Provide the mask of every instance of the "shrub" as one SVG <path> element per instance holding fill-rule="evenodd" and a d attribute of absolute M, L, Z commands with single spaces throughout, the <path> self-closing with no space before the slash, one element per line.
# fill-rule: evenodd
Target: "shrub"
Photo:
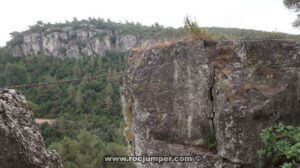
<path fill-rule="evenodd" d="M 204 138 L 204 142 L 205 148 L 206 146 L 209 150 L 214 151 L 216 150 L 217 146 L 217 141 L 215 136 L 215 132 L 213 131 L 209 131 L 205 134 Z"/>
<path fill-rule="evenodd" d="M 263 145 L 262 149 L 258 153 L 260 158 L 259 167 L 263 167 L 267 166 L 271 168 L 279 167 L 284 168 L 290 168 L 294 167 L 299 166 L 300 162 L 300 126 L 296 127 L 292 126 L 286 126 L 282 124 L 279 124 L 272 127 L 262 130 L 261 135 Z"/>
<path fill-rule="evenodd" d="M 10 33 L 12 39 L 8 42 L 7 41 L 7 45 L 13 47 L 22 43 L 23 43 L 23 34 L 15 31 L 15 32 Z"/>
<path fill-rule="evenodd" d="M 78 37 L 77 34 L 71 34 L 69 37 L 68 41 L 69 39 L 69 41 L 72 40 L 76 39 Z"/>
<path fill-rule="evenodd" d="M 116 35 L 112 35 L 110 38 L 111 43 L 114 45 L 116 45 L 117 39 Z"/>
<path fill-rule="evenodd" d="M 192 20 L 190 17 L 185 17 L 184 22 L 184 29 L 187 37 L 190 38 L 200 39 L 204 41 L 215 41 L 214 37 L 206 30 L 208 29 L 201 28 L 199 27 L 197 22 Z"/>
<path fill-rule="evenodd" d="M 98 137 L 85 130 L 81 130 L 76 138 L 72 139 L 65 136 L 61 141 L 53 143 L 49 146 L 49 149 L 54 149 L 59 153 L 62 160 L 65 168 L 109 168 L 134 168 L 135 166 L 130 162 L 105 162 L 103 158 L 106 156 L 128 156 L 127 150 L 127 146 L 120 144 L 112 142 L 107 143 Z"/>
<path fill-rule="evenodd" d="M 96 36 L 98 38 L 102 41 L 103 41 L 105 36 L 107 36 L 107 32 L 99 32 L 101 33 L 97 33 Z"/>

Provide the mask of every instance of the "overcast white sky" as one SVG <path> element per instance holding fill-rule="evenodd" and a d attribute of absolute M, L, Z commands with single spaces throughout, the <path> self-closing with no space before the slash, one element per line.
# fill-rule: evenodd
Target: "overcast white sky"
<path fill-rule="evenodd" d="M 6 0 L 1 2 L 0 13 L 0 19 L 1 23 L 0 30 L 0 46 L 3 46 L 10 38 L 9 33 L 13 31 L 22 31 L 27 29 L 29 25 L 33 25 L 39 20 L 46 22 L 63 22 L 66 20 L 72 20 L 73 16 L 79 19 L 86 19 L 89 17 L 98 17 L 106 19 L 109 18 L 113 21 L 130 21 L 139 22 L 143 24 L 150 25 L 156 22 L 167 26 L 180 27 L 183 23 L 183 19 L 187 14 L 196 18 L 200 26 L 207 27 L 231 27 L 253 29 L 269 31 L 276 31 L 294 34 L 300 34 L 300 30 L 293 28 L 291 24 L 297 15 L 285 8 L 283 4 L 283 0 L 146 0 L 56 0 Z"/>

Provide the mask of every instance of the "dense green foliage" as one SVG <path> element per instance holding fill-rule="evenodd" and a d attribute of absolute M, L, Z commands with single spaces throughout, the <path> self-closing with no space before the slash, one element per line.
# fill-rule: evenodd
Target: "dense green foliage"
<path fill-rule="evenodd" d="M 292 168 L 300 165 L 300 126 L 296 127 L 292 126 L 287 126 L 281 124 L 262 130 L 261 136 L 263 144 L 263 148 L 259 151 L 260 159 L 260 167 L 264 167 L 268 166 L 270 168 L 275 168 L 279 167 L 286 168 Z"/>
<path fill-rule="evenodd" d="M 104 156 L 124 156 L 128 155 L 126 146 L 111 142 L 108 143 L 103 141 L 98 137 L 82 129 L 78 135 L 77 135 L 76 139 L 71 139 L 66 137 L 62 140 L 56 143 L 54 143 L 48 148 L 54 149 L 60 153 L 60 156 L 63 161 L 65 168 L 121 168 L 119 167 L 125 168 L 129 168 L 134 167 L 132 163 L 127 162 L 123 162 L 115 163 L 104 162 Z"/>
<path fill-rule="evenodd" d="M 44 138 L 46 145 L 48 145 L 54 142 L 61 140 L 65 136 L 71 138 L 75 138 L 78 133 L 78 130 L 85 129 L 97 136 L 106 142 L 116 142 L 125 145 L 127 144 L 123 135 L 123 130 L 125 127 L 124 121 L 121 119 L 117 119 L 100 116 L 94 115 L 84 115 L 81 119 L 71 120 L 64 118 L 58 118 L 56 122 L 50 125 L 47 123 L 43 123 L 40 127 L 42 135 Z"/>
<path fill-rule="evenodd" d="M 288 8 L 292 10 L 293 10 L 299 14 L 297 15 L 298 17 L 293 24 L 295 27 L 299 27 L 300 25 L 300 14 L 299 16 L 300 8 L 300 0 L 284 0 L 284 5 Z"/>
<path fill-rule="evenodd" d="M 56 85 L 27 89 L 20 89 L 19 91 L 25 94 L 31 108 L 37 118 L 48 118 L 57 120 L 54 124 L 42 124 L 40 128 L 47 146 L 58 151 L 63 159 L 65 167 L 82 167 L 87 168 L 100 167 L 131 167 L 132 165 L 122 163 L 110 164 L 104 163 L 101 157 L 108 154 L 115 155 L 125 155 L 126 143 L 122 133 L 125 126 L 121 112 L 120 97 L 119 90 L 121 83 L 121 76 L 115 76 L 112 78 L 103 78 L 95 80 Z M 0 48 L 0 87 L 25 84 L 56 81 L 76 78 L 87 77 L 92 75 L 109 74 L 120 72 L 125 68 L 127 52 L 106 52 L 104 56 L 97 56 L 93 57 L 83 56 L 77 59 L 68 58 L 64 59 L 40 55 L 36 56 L 16 57 L 12 57 L 7 48 Z M 13 39 L 8 42 L 8 46 L 13 46 L 22 43 L 24 33 L 31 32 L 49 34 L 55 32 L 61 32 L 63 27 L 71 27 L 75 30 L 79 29 L 84 30 L 90 29 L 92 24 L 95 28 L 111 30 L 112 34 L 111 41 L 116 41 L 114 34 L 119 33 L 136 35 L 140 39 L 151 39 L 172 38 L 181 37 L 186 30 L 189 33 L 199 35 L 207 39 L 211 40 L 210 34 L 217 40 L 227 40 L 257 38 L 290 38 L 300 40 L 299 36 L 293 36 L 288 34 L 229 28 L 208 28 L 202 29 L 194 22 L 186 22 L 184 28 L 175 29 L 155 24 L 151 26 L 144 26 L 139 23 L 118 23 L 107 20 L 91 18 L 79 21 L 75 17 L 72 22 L 66 21 L 65 23 L 47 24 L 40 21 L 35 25 L 31 26 L 29 30 L 22 32 L 15 32 L 11 33 Z M 206 147 L 212 150 L 216 148 L 216 142 L 214 133 L 208 133 L 204 140 Z M 101 39 L 106 35 L 100 33 L 96 35 Z M 270 149 L 264 149 L 261 153 L 265 155 L 267 160 L 268 153 L 262 152 Z M 69 38 L 76 38 L 74 35 Z"/>
<path fill-rule="evenodd" d="M 287 39 L 300 40 L 300 36 L 298 35 L 292 35 L 284 33 L 276 32 L 269 32 L 253 30 L 244 29 L 232 28 L 225 28 L 212 27 L 208 28 L 205 28 L 218 40 L 232 40 L 251 39 L 275 39 L 273 38 L 280 39 Z"/>
<path fill-rule="evenodd" d="M 182 29 L 177 29 L 170 27 L 166 27 L 157 23 L 150 26 L 145 26 L 139 23 L 128 22 L 124 23 L 112 22 L 110 19 L 106 20 L 98 18 L 91 18 L 78 21 L 75 17 L 71 22 L 67 21 L 64 23 L 57 23 L 53 24 L 49 23 L 44 23 L 39 21 L 34 25 L 29 27 L 29 29 L 23 32 L 15 32 L 11 33 L 12 40 L 7 43 L 8 46 L 13 46 L 19 44 L 23 41 L 23 33 L 40 33 L 49 34 L 55 32 L 62 32 L 62 29 L 66 27 L 71 27 L 75 30 L 88 30 L 92 28 L 91 26 L 98 29 L 108 30 L 112 32 L 112 42 L 116 40 L 114 35 L 118 33 L 136 35 L 138 39 L 158 39 L 173 38 L 180 37 L 182 33 Z M 101 39 L 106 35 L 105 32 L 96 35 Z M 70 38 L 75 38 L 74 36 Z"/>
<path fill-rule="evenodd" d="M 120 109 L 119 88 L 121 81 L 121 76 L 115 76 L 111 78 L 101 78 L 97 80 L 89 81 L 85 81 L 69 84 L 55 85 L 44 87 L 34 88 L 20 91 L 25 94 L 31 105 L 36 116 L 37 117 L 51 118 L 64 117 L 71 119 L 81 119 L 83 114 L 90 114 L 111 117 L 116 117 L 121 118 Z M 7 57 L 6 51 L 5 53 L 0 55 L 0 71 L 0 78 L 1 79 L 0 87 L 30 83 L 48 82 L 76 78 L 87 77 L 92 75 L 109 74 L 113 74 L 122 71 L 125 64 L 125 57 L 126 53 L 116 52 L 107 52 L 104 57 L 83 57 L 76 59 L 66 59 L 62 60 L 54 57 L 40 56 L 30 56 L 19 58 Z"/>
<path fill-rule="evenodd" d="M 88 135 L 96 140 L 103 146 L 109 145 L 103 151 L 102 148 L 96 148 L 97 152 L 111 152 L 121 149 L 124 151 L 127 145 L 123 134 L 123 130 L 125 126 L 121 112 L 120 97 L 119 90 L 121 82 L 121 76 L 114 76 L 110 78 L 102 78 L 95 80 L 56 85 L 26 89 L 19 89 L 26 97 L 32 110 L 37 118 L 51 118 L 57 121 L 50 125 L 45 123 L 40 126 L 41 132 L 47 146 L 51 146 L 56 148 L 62 156 L 69 158 L 65 153 L 67 148 L 64 150 L 58 147 L 65 147 L 74 142 L 79 146 L 74 147 L 70 153 L 75 153 L 79 152 L 78 157 L 82 155 L 80 150 L 76 151 L 77 148 L 84 148 L 80 142 L 81 140 L 78 134 L 79 130 L 84 129 L 96 136 Z M 126 52 L 108 52 L 102 57 L 83 57 L 76 59 L 61 59 L 54 57 L 42 56 L 12 57 L 6 49 L 0 49 L 0 87 L 33 83 L 46 82 L 76 78 L 87 77 L 92 75 L 109 74 L 114 74 L 124 70 Z M 74 160 L 79 158 L 74 158 L 70 156 L 73 159 L 69 160 L 64 163 L 66 167 L 83 167 L 96 167 L 100 166 L 85 165 L 88 161 L 84 160 L 79 162 Z M 90 163 L 98 165 L 98 159 L 96 163 Z M 85 158 L 90 156 L 81 156 Z"/>
<path fill-rule="evenodd" d="M 289 39 L 300 40 L 300 36 L 296 35 L 291 35 L 283 33 L 275 32 L 268 32 L 262 31 L 252 30 L 233 28 L 229 28 L 207 27 L 199 27 L 199 24 L 195 21 L 190 18 L 191 17 L 186 17 L 184 20 L 184 24 L 183 31 L 188 38 L 196 38 L 201 39 L 206 41 L 225 40 L 232 40 L 253 39 Z"/>
<path fill-rule="evenodd" d="M 21 32 L 11 32 L 12 40 L 6 43 L 9 46 L 13 46 L 19 44 L 23 42 L 23 35 L 26 33 L 38 33 L 49 34 L 55 32 L 62 32 L 62 28 L 71 27 L 75 30 L 89 30 L 93 26 L 98 29 L 102 29 L 111 31 L 112 35 L 111 40 L 113 44 L 116 39 L 116 33 L 129 34 L 136 35 L 138 39 L 163 39 L 178 38 L 183 37 L 187 30 L 191 30 L 195 28 L 195 26 L 199 28 L 198 24 L 190 19 L 185 19 L 184 23 L 184 27 L 176 29 L 171 27 L 166 27 L 157 23 L 156 23 L 151 26 L 145 26 L 139 23 L 128 22 L 124 23 L 114 22 L 110 20 L 106 20 L 99 18 L 91 18 L 83 20 L 78 21 L 75 17 L 72 22 L 67 21 L 63 23 L 57 23 L 53 24 L 49 23 L 45 23 L 38 21 L 35 25 L 31 26 L 28 30 Z M 289 38 L 297 40 L 300 40 L 300 36 L 296 36 L 283 33 L 273 32 L 269 32 L 252 30 L 232 28 L 222 28 L 210 27 L 198 29 L 197 33 L 205 36 L 208 35 L 213 35 L 215 40 L 231 40 L 238 39 L 261 38 Z M 96 35 L 101 39 L 106 35 L 105 32 Z M 75 35 L 70 37 L 71 39 L 76 38 Z"/>

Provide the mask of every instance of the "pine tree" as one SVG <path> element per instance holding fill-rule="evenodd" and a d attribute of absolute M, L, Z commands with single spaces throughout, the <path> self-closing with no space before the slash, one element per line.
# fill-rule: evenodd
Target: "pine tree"
<path fill-rule="evenodd" d="M 213 41 L 214 39 L 212 35 L 206 30 L 208 29 L 200 28 L 197 22 L 192 20 L 191 18 L 187 16 L 184 20 L 184 29 L 187 37 L 190 38 L 194 38 L 203 40 L 208 41 Z"/>
<path fill-rule="evenodd" d="M 132 163 L 121 162 L 119 163 L 114 162 L 114 163 L 105 163 L 103 157 L 108 155 L 111 156 L 127 156 L 127 146 L 115 143 L 104 143 L 101 139 L 85 130 L 81 130 L 78 135 L 76 139 L 71 139 L 66 137 L 59 142 L 51 144 L 49 148 L 57 151 L 60 155 L 63 161 L 65 168 L 121 168 L 119 167 L 126 168 L 132 168 L 134 167 Z"/>
<path fill-rule="evenodd" d="M 6 79 L 7 85 L 19 85 L 26 84 L 27 82 L 27 76 L 26 78 L 27 73 L 26 69 L 21 65 L 17 64 L 8 64 L 5 66 L 4 77 Z"/>
<path fill-rule="evenodd" d="M 284 0 L 284 4 L 287 8 L 296 12 L 297 14 L 298 12 L 297 16 L 297 19 L 294 21 L 293 26 L 296 27 L 300 27 L 300 0 Z"/>

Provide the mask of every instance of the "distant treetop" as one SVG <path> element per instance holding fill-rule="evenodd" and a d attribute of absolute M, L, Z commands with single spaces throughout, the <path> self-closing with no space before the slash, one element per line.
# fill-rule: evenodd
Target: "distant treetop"
<path fill-rule="evenodd" d="M 288 9 L 293 10 L 297 13 L 298 13 L 297 15 L 297 19 L 294 21 L 293 26 L 296 27 L 300 27 L 300 0 L 284 0 L 284 4 Z"/>

